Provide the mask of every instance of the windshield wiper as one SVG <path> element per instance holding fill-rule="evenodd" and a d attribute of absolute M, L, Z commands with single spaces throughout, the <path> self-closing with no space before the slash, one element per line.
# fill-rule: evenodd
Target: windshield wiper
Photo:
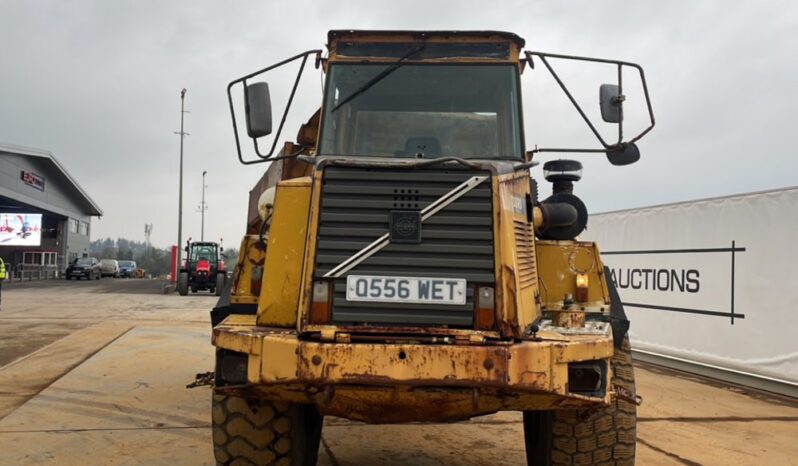
<path fill-rule="evenodd" d="M 421 45 L 405 54 L 392 64 L 340 102 L 329 112 L 332 113 L 345 104 L 349 102 L 367 90 L 402 66 L 403 61 L 424 50 L 425 45 Z"/>

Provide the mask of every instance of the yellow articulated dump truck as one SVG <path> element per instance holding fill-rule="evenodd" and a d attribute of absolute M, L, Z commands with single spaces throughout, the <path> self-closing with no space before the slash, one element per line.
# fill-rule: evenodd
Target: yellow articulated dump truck
<path fill-rule="evenodd" d="M 452 422 L 506 410 L 522 412 L 528 464 L 634 464 L 637 397 L 624 311 L 595 244 L 577 239 L 587 225 L 587 208 L 572 190 L 582 171 L 580 161 L 552 158 L 541 168 L 553 192 L 543 199 L 529 171 L 545 153 L 599 153 L 615 166 L 638 161 L 637 141 L 655 125 L 642 68 L 633 63 L 522 50 L 525 40 L 512 33 L 489 31 L 336 31 L 329 32 L 327 50 L 310 50 L 231 82 L 227 89 L 239 159 L 244 164 L 272 163 L 250 194 L 247 228 L 229 288 L 211 313 L 216 351 L 212 407 L 213 440 L 216 464 L 316 465 L 324 415 L 372 423 Z M 522 74 L 537 71 L 551 76 L 600 143 L 598 149 L 527 148 L 521 108 Z M 601 127 L 595 125 L 556 70 L 565 62 L 593 62 L 611 68 L 618 81 L 598 87 Z M 300 127 L 296 141 L 277 144 L 303 72 L 314 65 L 324 77 L 324 94 L 319 110 Z M 291 63 L 300 69 L 274 133 L 269 87 L 259 76 Z M 623 139 L 624 71 L 637 83 L 645 129 L 631 139 Z M 242 155 L 243 132 L 254 141 L 254 157 Z M 617 126 L 618 139 L 604 140 L 607 123 Z"/>

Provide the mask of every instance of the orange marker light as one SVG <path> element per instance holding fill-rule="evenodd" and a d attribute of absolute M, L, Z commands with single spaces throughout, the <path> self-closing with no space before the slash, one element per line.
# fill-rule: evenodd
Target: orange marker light
<path fill-rule="evenodd" d="M 577 302 L 587 302 L 588 298 L 588 290 L 589 280 L 587 274 L 577 274 L 575 279 L 576 285 L 576 289 L 575 298 Z"/>
<path fill-rule="evenodd" d="M 331 317 L 332 287 L 331 283 L 327 281 L 316 281 L 313 285 L 313 293 L 310 314 L 310 323 L 315 324 L 324 324 L 329 322 Z"/>
<path fill-rule="evenodd" d="M 482 286 L 476 288 L 475 310 L 474 321 L 474 328 L 481 330 L 492 330 L 495 326 L 495 293 L 493 287 Z"/>

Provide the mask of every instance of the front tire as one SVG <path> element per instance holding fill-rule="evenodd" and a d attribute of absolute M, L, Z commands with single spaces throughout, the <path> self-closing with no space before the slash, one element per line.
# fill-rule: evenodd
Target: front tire
<path fill-rule="evenodd" d="M 262 400 L 249 400 L 233 395 L 214 394 L 212 400 L 212 432 L 215 459 L 218 465 L 246 464 L 265 465 L 315 466 L 317 462 L 323 419 L 314 406 Z"/>
<path fill-rule="evenodd" d="M 226 278 L 224 273 L 217 273 L 216 276 L 214 292 L 215 296 L 221 296 L 223 290 L 224 290 Z"/>
<path fill-rule="evenodd" d="M 188 272 L 179 272 L 178 276 L 177 285 L 177 290 L 180 296 L 184 296 L 188 295 Z"/>
<path fill-rule="evenodd" d="M 555 466 L 577 464 L 595 464 L 619 466 L 635 464 L 636 424 L 636 405 L 629 401 L 613 397 L 611 404 L 592 413 L 575 410 L 527 411 L 523 416 L 526 451 L 528 465 Z M 621 348 L 616 350 L 611 362 L 613 374 L 609 389 L 617 385 L 623 388 L 628 393 L 635 395 L 635 384 L 629 339 L 625 336 Z"/>

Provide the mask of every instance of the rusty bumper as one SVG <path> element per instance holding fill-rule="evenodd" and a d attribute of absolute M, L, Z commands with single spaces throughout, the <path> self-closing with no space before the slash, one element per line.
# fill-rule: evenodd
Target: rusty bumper
<path fill-rule="evenodd" d="M 503 410 L 550 409 L 580 407 L 610 403 L 609 389 L 599 396 L 587 396 L 571 393 L 568 389 L 568 364 L 573 362 L 610 359 L 613 353 L 612 335 L 563 335 L 550 333 L 539 341 L 524 341 L 511 344 L 455 345 L 317 342 L 300 340 L 295 332 L 282 329 L 257 327 L 244 316 L 232 316 L 213 330 L 213 343 L 216 347 L 248 354 L 247 386 L 228 389 L 303 402 L 315 402 L 325 413 L 369 421 L 371 416 L 352 414 L 353 406 L 359 406 L 364 413 L 370 411 L 365 405 L 373 405 L 372 413 L 387 402 L 393 412 L 399 404 L 404 407 L 433 404 L 438 409 L 448 403 L 454 406 L 447 419 L 462 418 Z M 410 420 L 427 420 L 416 415 Z M 433 419 L 443 419 L 439 412 Z"/>

